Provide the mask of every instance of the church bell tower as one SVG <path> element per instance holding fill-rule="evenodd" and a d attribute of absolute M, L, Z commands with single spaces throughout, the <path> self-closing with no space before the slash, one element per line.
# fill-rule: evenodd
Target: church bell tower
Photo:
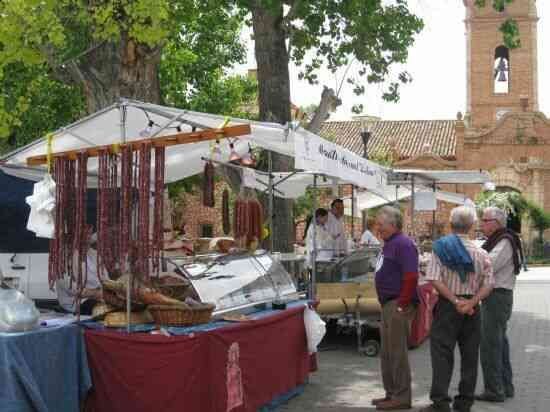
<path fill-rule="evenodd" d="M 505 112 L 528 111 L 538 111 L 537 56 L 537 19 L 536 0 L 515 0 L 506 6 L 502 13 L 493 9 L 491 0 L 487 0 L 485 7 L 479 8 L 474 5 L 474 0 L 464 0 L 466 8 L 467 72 L 467 98 L 468 126 L 475 128 L 491 128 Z M 520 31 L 521 47 L 509 50 L 504 44 L 500 27 L 509 18 L 513 18 L 517 23 Z"/>

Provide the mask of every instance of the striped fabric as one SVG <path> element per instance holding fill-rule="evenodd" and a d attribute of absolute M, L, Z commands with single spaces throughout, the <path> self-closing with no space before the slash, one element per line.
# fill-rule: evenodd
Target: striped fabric
<path fill-rule="evenodd" d="M 474 244 L 471 240 L 464 236 L 459 236 L 463 242 L 466 249 L 472 258 L 474 264 L 475 272 L 469 274 L 466 282 L 462 283 L 457 273 L 442 265 L 438 257 L 433 252 L 427 268 L 425 279 L 441 281 L 456 295 L 475 295 L 483 285 L 489 285 L 494 286 L 495 282 L 491 260 L 487 252 Z"/>

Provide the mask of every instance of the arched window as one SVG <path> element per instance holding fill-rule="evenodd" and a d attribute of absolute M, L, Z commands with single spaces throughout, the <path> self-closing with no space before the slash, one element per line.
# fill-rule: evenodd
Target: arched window
<path fill-rule="evenodd" d="M 501 94 L 507 94 L 509 91 L 510 70 L 510 66 L 509 49 L 504 46 L 499 46 L 495 49 L 494 62 L 494 93 Z"/>

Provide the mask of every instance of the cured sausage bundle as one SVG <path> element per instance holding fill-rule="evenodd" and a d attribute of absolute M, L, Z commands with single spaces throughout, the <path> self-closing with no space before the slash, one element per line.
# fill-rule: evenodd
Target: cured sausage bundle
<path fill-rule="evenodd" d="M 212 162 L 206 162 L 204 169 L 203 186 L 203 205 L 207 207 L 215 207 L 215 200 L 214 196 L 215 188 L 215 170 L 214 166 Z"/>
<path fill-rule="evenodd" d="M 101 281 L 106 280 L 106 274 L 118 271 L 125 272 L 130 268 L 134 275 L 148 281 L 151 272 L 159 275 L 163 243 L 164 185 L 165 147 L 155 148 L 155 169 L 152 183 L 151 166 L 153 147 L 151 141 L 142 143 L 135 153 L 131 146 L 122 146 L 118 155 L 105 148 L 98 151 L 98 181 L 96 227 L 97 231 L 97 274 Z M 55 236 L 51 241 L 48 268 L 49 285 L 53 288 L 56 280 L 68 277 L 72 288 L 79 292 L 85 287 L 87 279 L 86 260 L 91 232 L 87 222 L 87 176 L 88 156 L 86 152 L 76 154 L 76 161 L 66 156 L 56 156 L 53 176 L 56 183 Z M 150 210 L 152 204 L 153 208 L 152 217 Z"/>
<path fill-rule="evenodd" d="M 263 219 L 263 207 L 257 199 L 246 199 L 238 198 L 235 203 L 234 216 L 234 232 L 235 238 L 245 238 L 247 243 L 248 243 L 255 239 L 259 241 L 261 240 Z"/>
<path fill-rule="evenodd" d="M 230 233 L 231 229 L 229 211 L 229 193 L 227 189 L 226 188 L 223 192 L 222 199 L 222 226 L 224 234 L 227 235 Z"/>
<path fill-rule="evenodd" d="M 75 226 L 76 211 L 75 202 L 75 161 L 71 160 L 67 157 L 55 157 L 53 178 L 56 183 L 55 236 L 50 242 L 50 247 L 48 267 L 48 274 L 49 286 L 53 289 L 56 281 L 63 278 L 66 274 L 70 279 L 73 279 L 73 245 Z"/>

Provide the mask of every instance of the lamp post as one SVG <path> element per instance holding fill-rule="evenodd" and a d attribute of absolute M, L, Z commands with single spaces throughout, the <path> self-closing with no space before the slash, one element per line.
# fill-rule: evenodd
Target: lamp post
<path fill-rule="evenodd" d="M 369 124 L 367 120 L 362 120 L 361 123 L 361 132 L 360 134 L 362 139 L 363 145 L 363 158 L 368 159 L 367 145 L 369 140 L 371 136 L 371 132 L 369 126 Z"/>

